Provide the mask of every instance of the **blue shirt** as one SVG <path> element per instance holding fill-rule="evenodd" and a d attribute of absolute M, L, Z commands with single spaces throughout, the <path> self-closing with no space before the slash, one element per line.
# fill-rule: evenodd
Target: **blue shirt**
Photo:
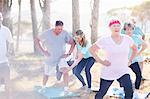
<path fill-rule="evenodd" d="M 142 39 L 137 36 L 138 35 L 133 34 L 132 37 L 133 40 L 138 49 L 138 53 L 141 49 L 141 46 L 143 42 Z M 144 59 L 140 56 L 136 56 L 133 60 L 132 63 L 137 62 L 142 62 L 143 60 Z M 132 50 L 130 50 L 129 58 L 131 56 Z"/>
<path fill-rule="evenodd" d="M 136 26 L 134 29 L 133 34 L 138 35 L 136 36 L 142 37 L 144 34 L 140 28 Z"/>
<path fill-rule="evenodd" d="M 91 53 L 89 51 L 90 46 L 91 48 L 91 44 L 87 43 L 86 47 L 83 47 L 78 44 L 77 45 L 77 49 L 82 53 L 84 58 L 87 58 L 92 57 Z"/>
<path fill-rule="evenodd" d="M 121 29 L 121 34 L 126 34 L 124 29 Z"/>

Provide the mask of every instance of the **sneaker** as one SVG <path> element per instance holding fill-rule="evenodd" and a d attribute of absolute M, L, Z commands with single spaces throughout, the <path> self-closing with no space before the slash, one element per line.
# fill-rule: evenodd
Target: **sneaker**
<path fill-rule="evenodd" d="M 90 93 L 94 92 L 90 89 L 92 88 L 87 88 L 86 91 L 86 93 L 90 94 Z"/>
<path fill-rule="evenodd" d="M 69 88 L 68 87 L 64 87 L 64 94 L 66 97 L 69 93 Z"/>
<path fill-rule="evenodd" d="M 86 85 L 81 87 L 77 90 L 82 91 L 86 91 L 87 90 L 87 86 Z"/>
<path fill-rule="evenodd" d="M 5 85 L 3 84 L 1 85 L 0 86 L 0 92 L 4 92 L 5 90 Z"/>

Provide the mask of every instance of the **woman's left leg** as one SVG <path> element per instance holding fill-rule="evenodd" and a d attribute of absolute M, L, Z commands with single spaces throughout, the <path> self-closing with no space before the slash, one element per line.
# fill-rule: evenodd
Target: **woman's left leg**
<path fill-rule="evenodd" d="M 136 62 L 132 64 L 131 63 L 130 67 L 135 74 L 136 76 L 135 85 L 135 89 L 139 89 L 140 87 L 141 82 L 142 78 L 142 75 L 140 67 L 138 63 L 139 62 Z"/>

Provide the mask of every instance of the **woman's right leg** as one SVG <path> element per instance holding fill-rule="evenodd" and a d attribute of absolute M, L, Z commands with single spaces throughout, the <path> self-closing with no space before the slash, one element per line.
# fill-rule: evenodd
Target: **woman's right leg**
<path fill-rule="evenodd" d="M 133 95 L 132 83 L 130 77 L 130 75 L 128 74 L 126 74 L 124 75 L 118 79 L 116 80 L 120 82 L 119 83 L 123 86 L 121 87 L 124 87 L 125 95 L 125 99 L 132 99 Z"/>
<path fill-rule="evenodd" d="M 96 95 L 95 94 L 95 99 L 103 99 L 104 96 L 107 92 L 109 88 L 113 82 L 113 80 L 110 80 L 100 79 L 100 88 Z"/>
<path fill-rule="evenodd" d="M 73 74 L 75 74 L 75 75 L 81 82 L 84 87 L 86 84 L 83 77 L 82 78 L 81 72 L 85 66 L 86 62 L 86 60 L 84 59 L 82 59 L 77 66 L 75 66 L 73 70 Z"/>

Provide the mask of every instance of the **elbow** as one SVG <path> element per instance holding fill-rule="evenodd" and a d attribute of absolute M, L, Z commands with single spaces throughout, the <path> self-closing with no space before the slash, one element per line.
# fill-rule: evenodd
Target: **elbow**
<path fill-rule="evenodd" d="M 76 44 L 74 40 L 72 40 L 69 42 L 71 46 L 75 47 Z"/>
<path fill-rule="evenodd" d="M 135 46 L 133 46 L 132 49 L 133 53 L 137 53 L 138 52 L 138 48 Z"/>

